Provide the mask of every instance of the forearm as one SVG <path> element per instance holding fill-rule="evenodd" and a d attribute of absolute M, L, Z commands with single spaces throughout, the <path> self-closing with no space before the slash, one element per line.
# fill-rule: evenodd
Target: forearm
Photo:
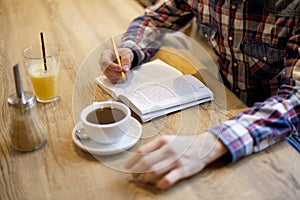
<path fill-rule="evenodd" d="M 191 9 L 190 5 L 184 1 L 171 0 L 169 1 L 160 1 L 154 6 L 147 8 L 144 15 L 137 18 L 132 22 L 126 32 L 122 38 L 121 47 L 126 47 L 131 49 L 136 52 L 137 58 L 137 64 L 147 61 L 154 55 L 161 45 L 164 33 L 172 31 L 176 31 L 180 29 L 188 24 L 194 16 Z"/>
<path fill-rule="evenodd" d="M 300 120 L 299 116 L 300 110 L 300 88 L 289 86 L 282 86 L 278 94 L 278 95 L 272 97 L 262 103 L 258 103 L 236 116 L 230 120 L 223 123 L 218 126 L 209 129 L 216 136 L 220 138 L 220 139 L 229 150 L 232 156 L 232 162 L 243 156 L 262 150 L 280 140 L 291 132 L 300 132 Z"/>

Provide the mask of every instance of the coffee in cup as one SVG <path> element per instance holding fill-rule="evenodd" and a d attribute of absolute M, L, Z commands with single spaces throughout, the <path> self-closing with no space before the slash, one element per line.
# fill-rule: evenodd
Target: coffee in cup
<path fill-rule="evenodd" d="M 117 108 L 113 107 L 103 107 L 92 111 L 89 113 L 88 114 L 86 118 L 87 121 L 96 124 L 111 124 L 117 122 L 121 120 L 126 116 L 124 112 L 121 110 Z"/>
<path fill-rule="evenodd" d="M 131 115 L 131 111 L 125 104 L 113 101 L 106 101 L 102 102 L 96 102 L 88 106 L 82 110 L 81 115 L 81 121 L 84 128 L 90 138 L 97 142 L 105 144 L 113 143 L 121 139 L 125 135 L 129 128 Z"/>

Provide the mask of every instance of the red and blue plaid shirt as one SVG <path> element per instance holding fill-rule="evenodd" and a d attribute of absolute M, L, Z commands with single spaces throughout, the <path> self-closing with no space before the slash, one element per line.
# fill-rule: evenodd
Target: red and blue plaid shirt
<path fill-rule="evenodd" d="M 199 33 L 210 45 L 219 58 L 219 71 L 225 84 L 243 101 L 250 106 L 247 110 L 215 127 L 208 129 L 213 133 L 226 145 L 230 152 L 233 161 L 241 157 L 261 150 L 276 142 L 291 133 L 300 134 L 300 10 L 300 0 L 208 0 L 162 0 L 153 6 L 146 9 L 145 15 L 135 19 L 123 37 L 121 46 L 131 48 L 136 56 L 137 64 L 149 60 L 160 46 L 164 30 L 179 30 L 184 27 L 195 18 Z"/>

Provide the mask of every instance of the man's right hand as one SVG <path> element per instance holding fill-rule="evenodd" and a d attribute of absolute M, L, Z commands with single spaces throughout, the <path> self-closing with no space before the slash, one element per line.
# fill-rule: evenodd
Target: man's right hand
<path fill-rule="evenodd" d="M 125 76 L 127 76 L 130 71 L 132 61 L 134 56 L 132 51 L 128 48 L 118 48 L 118 52 L 120 56 L 121 63 L 122 67 L 116 63 L 116 57 L 113 51 L 111 50 L 104 50 L 100 56 L 99 62 L 101 69 L 106 77 L 112 82 L 110 83 L 116 83 L 121 82 L 123 81 L 122 76 L 122 71 L 125 72 Z"/>

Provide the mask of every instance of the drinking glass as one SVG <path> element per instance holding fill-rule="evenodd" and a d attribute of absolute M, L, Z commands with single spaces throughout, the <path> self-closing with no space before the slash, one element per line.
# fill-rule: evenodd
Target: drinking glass
<path fill-rule="evenodd" d="M 49 45 L 45 46 L 45 57 L 43 56 L 42 47 L 38 45 L 34 46 L 27 47 L 23 52 L 23 56 L 27 70 L 31 79 L 35 93 L 37 97 L 37 101 L 43 103 L 47 103 L 52 102 L 59 99 L 60 81 L 60 71 L 59 48 L 55 45 Z"/>

